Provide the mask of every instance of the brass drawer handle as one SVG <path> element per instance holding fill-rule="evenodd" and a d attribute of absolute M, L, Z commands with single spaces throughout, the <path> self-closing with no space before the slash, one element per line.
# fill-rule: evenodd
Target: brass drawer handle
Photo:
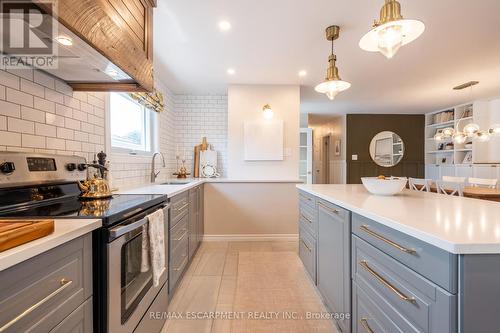
<path fill-rule="evenodd" d="M 319 203 L 320 206 L 325 209 L 335 214 L 339 214 L 340 212 L 339 210 L 332 208 L 329 207 L 321 203 Z"/>
<path fill-rule="evenodd" d="M 187 233 L 187 229 L 184 228 L 182 229 L 184 232 L 181 237 L 174 239 L 172 240 L 175 241 L 180 241 L 185 237 Z"/>
<path fill-rule="evenodd" d="M 372 275 L 382 284 L 391 291 L 396 294 L 399 298 L 403 300 L 411 303 L 415 303 L 416 301 L 414 297 L 409 297 L 404 294 L 395 287 L 392 285 L 379 274 L 372 269 L 365 260 L 361 260 L 359 264 L 360 266 Z"/>
<path fill-rule="evenodd" d="M 374 332 L 371 328 L 368 323 L 368 320 L 365 318 L 361 318 L 363 319 L 359 319 L 361 320 L 359 321 L 362 326 L 367 333 L 374 333 Z"/>
<path fill-rule="evenodd" d="M 187 255 L 182 255 L 186 258 L 182 261 L 181 265 L 176 268 L 172 269 L 175 271 L 177 271 L 181 270 L 181 269 L 184 265 L 187 260 Z"/>
<path fill-rule="evenodd" d="M 301 213 L 300 212 L 300 216 L 309 223 L 312 224 L 313 222 L 306 217 Z"/>
<path fill-rule="evenodd" d="M 305 243 L 303 239 L 300 240 L 301 242 L 306 248 L 309 252 L 313 252 L 312 251 L 309 246 Z"/>
<path fill-rule="evenodd" d="M 370 230 L 368 225 L 364 225 L 360 226 L 361 230 L 378 239 L 394 247 L 403 252 L 410 254 L 416 254 L 416 250 L 412 249 L 406 248 L 386 238 L 371 230 Z"/>
<path fill-rule="evenodd" d="M 301 197 L 308 201 L 312 201 L 312 199 L 311 198 L 304 195 L 300 195 Z"/>
<path fill-rule="evenodd" d="M 185 203 L 184 205 L 179 208 L 175 208 L 176 211 L 180 211 L 186 208 L 189 204 L 190 203 Z"/>
<path fill-rule="evenodd" d="M 0 332 L 4 332 L 9 328 L 41 306 L 60 293 L 71 285 L 73 281 L 71 280 L 67 280 L 64 278 L 60 280 L 60 287 L 48 295 L 46 296 L 36 303 L 32 305 L 17 316 L 7 323 L 0 328 Z"/>

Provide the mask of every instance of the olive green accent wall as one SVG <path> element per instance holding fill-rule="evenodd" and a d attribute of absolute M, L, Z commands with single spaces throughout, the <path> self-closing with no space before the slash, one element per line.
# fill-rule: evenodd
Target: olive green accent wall
<path fill-rule="evenodd" d="M 424 135 L 425 118 L 424 115 L 394 115 L 382 114 L 378 115 L 366 114 L 349 114 L 346 121 L 347 146 L 346 150 L 347 154 L 347 183 L 352 184 L 356 184 L 361 183 L 361 177 L 366 177 L 382 175 L 389 176 L 399 176 L 423 178 L 425 174 L 424 153 L 425 140 Z M 369 154 L 369 146 L 372 139 L 376 134 L 383 131 L 391 131 L 399 135 L 402 139 L 405 145 L 405 153 L 403 159 L 398 165 L 389 168 L 381 167 L 374 163 Z M 359 159 L 352 161 L 352 155 L 357 155 Z"/>

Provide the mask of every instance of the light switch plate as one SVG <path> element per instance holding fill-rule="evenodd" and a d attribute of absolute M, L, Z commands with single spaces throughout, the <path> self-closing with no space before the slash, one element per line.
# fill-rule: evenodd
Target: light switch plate
<path fill-rule="evenodd" d="M 353 161 L 357 161 L 358 159 L 358 155 L 356 154 L 357 155 L 352 155 L 352 159 Z"/>

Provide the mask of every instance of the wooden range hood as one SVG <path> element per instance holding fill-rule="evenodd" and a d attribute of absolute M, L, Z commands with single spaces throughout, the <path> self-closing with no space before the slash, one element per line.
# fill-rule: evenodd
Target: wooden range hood
<path fill-rule="evenodd" d="M 153 50 L 152 46 L 153 36 L 153 9 L 156 5 L 156 0 L 57 0 L 54 12 L 51 7 L 37 0 L 33 1 L 59 22 L 59 32 L 67 33 L 80 44 L 67 47 L 58 46 L 64 56 L 59 57 L 60 69 L 48 72 L 64 80 L 76 91 L 152 91 L 154 83 L 153 74 Z M 113 69 L 113 74 L 120 73 L 116 77 L 112 77 L 103 70 L 104 67 Z M 78 61 L 81 54 L 88 54 Z M 64 52 L 70 53 L 65 57 Z"/>

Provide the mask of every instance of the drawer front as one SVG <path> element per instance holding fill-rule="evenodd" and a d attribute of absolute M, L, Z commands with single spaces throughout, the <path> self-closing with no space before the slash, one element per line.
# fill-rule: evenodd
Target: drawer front
<path fill-rule="evenodd" d="M 315 209 L 316 205 L 316 197 L 306 192 L 302 191 L 299 190 L 299 201 L 302 205 L 303 204 L 310 206 L 313 209 Z"/>
<path fill-rule="evenodd" d="M 319 210 L 320 209 L 323 209 L 328 211 L 332 215 L 336 218 L 342 221 L 347 221 L 349 218 L 349 211 L 341 207 L 331 203 L 325 201 L 320 199 L 317 200 Z"/>
<path fill-rule="evenodd" d="M 318 227 L 316 210 L 310 207 L 310 206 L 300 202 L 299 207 L 299 215 L 300 227 L 304 228 L 306 230 L 316 239 L 317 237 Z"/>
<path fill-rule="evenodd" d="M 453 294 L 457 293 L 457 275 L 458 257 L 434 246 L 407 235 L 357 214 L 353 214 L 352 221 L 352 232 L 369 243 L 430 280 Z"/>
<path fill-rule="evenodd" d="M 188 238 L 188 225 L 189 219 L 188 215 L 184 215 L 178 223 L 171 229 L 169 237 L 170 237 L 170 251 L 171 253 L 175 251 L 180 244 L 184 241 L 184 239 Z"/>
<path fill-rule="evenodd" d="M 183 216 L 188 213 L 189 205 L 189 198 L 188 191 L 186 191 L 182 193 L 175 196 L 171 199 L 171 220 L 170 218 L 171 227 L 173 227 L 180 219 Z"/>
<path fill-rule="evenodd" d="M 78 307 L 92 295 L 92 241 L 91 234 L 87 234 L 8 269 L 0 273 L 0 329 L 4 332 L 48 332 Z"/>
<path fill-rule="evenodd" d="M 314 239 L 308 233 L 308 232 L 301 228 L 299 231 L 299 255 L 306 269 L 314 283 L 316 284 L 316 243 Z"/>
<path fill-rule="evenodd" d="M 353 333 L 416 333 L 420 332 L 413 327 L 403 322 L 399 322 L 402 326 L 400 327 L 393 321 L 389 315 L 390 312 L 394 315 L 395 312 L 380 299 L 375 300 L 369 297 L 367 293 L 354 282 L 353 283 L 353 297 L 352 301 L 353 307 L 353 315 L 352 320 Z"/>
<path fill-rule="evenodd" d="M 391 306 L 400 316 L 408 321 L 422 332 L 454 332 L 455 328 L 457 300 L 455 295 L 449 293 L 426 279 L 379 250 L 354 235 L 352 240 L 353 248 L 353 258 L 352 263 L 353 278 L 362 289 L 371 291 Z"/>
<path fill-rule="evenodd" d="M 169 292 L 172 292 L 175 288 L 179 279 L 182 275 L 184 271 L 187 266 L 189 258 L 188 255 L 188 237 L 184 237 L 178 247 L 173 251 L 171 253 L 171 258 L 169 266 Z"/>
<path fill-rule="evenodd" d="M 79 307 L 75 310 L 52 330 L 51 329 L 50 333 L 93 333 L 93 322 L 92 297 L 86 301 Z"/>

